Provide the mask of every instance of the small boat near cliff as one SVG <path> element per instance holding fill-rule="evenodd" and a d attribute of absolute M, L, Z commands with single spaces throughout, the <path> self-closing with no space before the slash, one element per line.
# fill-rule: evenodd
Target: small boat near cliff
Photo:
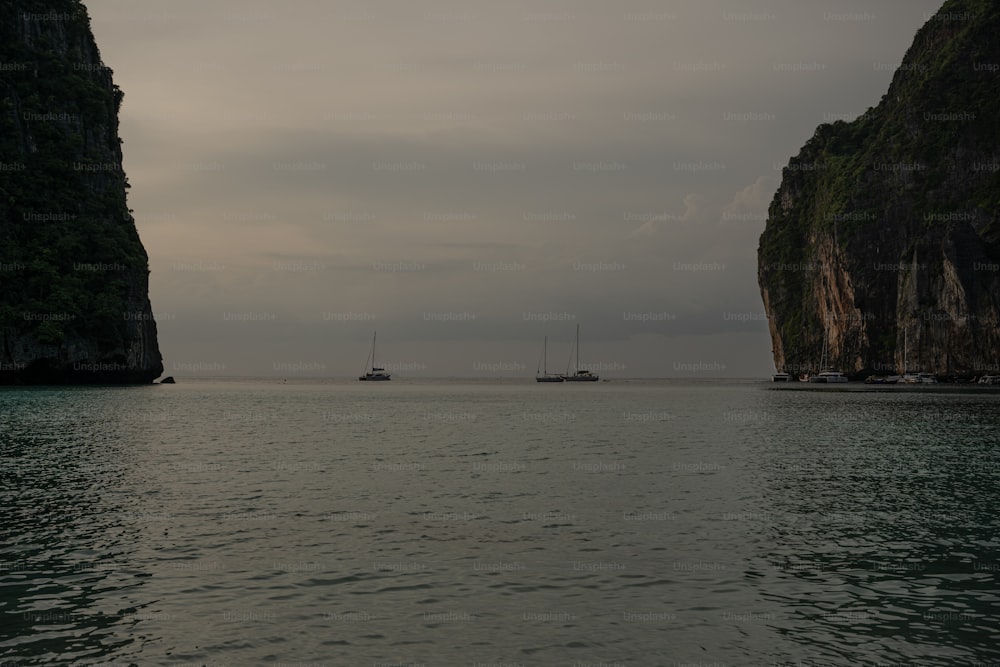
<path fill-rule="evenodd" d="M 907 331 L 904 329 L 903 375 L 899 378 L 898 382 L 902 384 L 938 384 L 937 378 L 934 374 L 925 372 L 914 372 L 908 370 L 908 338 Z"/>
<path fill-rule="evenodd" d="M 896 375 L 888 376 L 881 376 L 871 375 L 864 380 L 865 384 L 871 384 L 880 385 L 895 384 L 899 382 L 900 376 Z"/>
<path fill-rule="evenodd" d="M 930 373 L 921 372 L 917 373 L 905 373 L 900 382 L 904 384 L 937 384 L 938 382 L 936 376 Z"/>
<path fill-rule="evenodd" d="M 848 382 L 848 378 L 844 373 L 830 369 L 824 370 L 814 376 L 810 376 L 809 381 L 815 383 L 825 383 L 829 384 L 840 383 L 844 383 Z"/>
<path fill-rule="evenodd" d="M 827 364 L 828 347 L 829 339 L 829 330 L 827 329 L 824 335 L 823 350 L 822 355 L 821 366 L 822 370 L 816 375 L 809 374 L 808 378 L 808 382 L 813 383 L 822 383 L 831 384 L 848 382 L 847 376 L 843 373 L 830 368 Z"/>

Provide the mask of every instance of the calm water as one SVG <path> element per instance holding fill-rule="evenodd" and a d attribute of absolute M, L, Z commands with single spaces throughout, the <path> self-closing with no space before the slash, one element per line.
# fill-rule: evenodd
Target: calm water
<path fill-rule="evenodd" d="M 783 389 L 760 383 L 615 382 L 592 385 L 428 381 L 380 383 L 183 380 L 171 387 L 0 390 L 0 665 L 580 665 L 973 665 L 1000 660 L 1000 391 Z"/>

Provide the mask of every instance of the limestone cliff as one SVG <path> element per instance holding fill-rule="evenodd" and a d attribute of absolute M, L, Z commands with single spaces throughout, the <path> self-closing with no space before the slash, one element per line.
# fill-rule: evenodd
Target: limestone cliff
<path fill-rule="evenodd" d="M 987 0 L 948 0 L 918 33 L 881 102 L 852 123 L 823 124 L 783 171 L 783 180 L 772 202 L 758 252 L 758 279 L 770 326 L 775 367 L 795 374 L 819 369 L 826 335 L 830 365 L 854 376 L 920 371 L 946 376 L 971 376 L 1000 370 L 1000 44 L 1000 4 Z"/>
<path fill-rule="evenodd" d="M 123 169 L 117 122 L 123 94 L 113 82 L 111 70 L 104 66 L 91 32 L 87 11 L 79 0 L 0 0 L 0 383 L 149 383 L 163 371 L 148 294 L 148 260 L 126 202 L 127 181 Z"/>

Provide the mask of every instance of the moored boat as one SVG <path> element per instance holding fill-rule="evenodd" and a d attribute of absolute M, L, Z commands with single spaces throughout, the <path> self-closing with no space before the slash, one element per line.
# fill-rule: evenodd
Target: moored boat
<path fill-rule="evenodd" d="M 373 341 L 370 353 L 365 365 L 366 371 L 364 375 L 359 376 L 358 381 L 390 381 L 391 375 L 384 368 L 375 366 L 375 345 L 377 332 L 373 334 Z M 369 361 L 371 365 L 369 368 Z"/>
<path fill-rule="evenodd" d="M 821 365 L 822 370 L 817 374 L 812 374 L 808 375 L 808 382 L 813 383 L 825 383 L 829 384 L 836 383 L 844 383 L 848 382 L 847 376 L 843 373 L 827 367 L 827 357 L 829 337 L 828 329 L 824 334 L 824 338 Z"/>
<path fill-rule="evenodd" d="M 916 373 L 906 373 L 899 382 L 905 384 L 937 384 L 938 382 L 937 377 L 931 373 L 920 372 Z"/>
<path fill-rule="evenodd" d="M 841 372 L 833 370 L 824 370 L 819 373 L 816 381 L 829 384 L 836 383 L 844 383 L 848 382 L 847 376 Z"/>
<path fill-rule="evenodd" d="M 564 382 L 563 376 L 556 374 L 549 374 L 547 371 L 547 335 L 543 341 L 543 353 L 539 363 L 539 367 L 536 371 L 536 382 L 547 383 L 559 383 Z"/>
<path fill-rule="evenodd" d="M 576 331 L 576 338 L 575 349 L 571 359 L 567 366 L 567 372 L 562 375 L 564 381 L 569 382 L 594 382 L 599 380 L 599 376 L 590 372 L 589 370 L 583 370 L 578 368 L 579 362 L 579 324 L 577 324 Z M 569 367 L 572 362 L 574 369 L 574 373 L 569 374 Z"/>

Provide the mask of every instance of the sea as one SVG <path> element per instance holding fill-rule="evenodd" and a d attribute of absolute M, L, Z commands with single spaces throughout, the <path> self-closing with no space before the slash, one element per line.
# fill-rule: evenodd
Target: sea
<path fill-rule="evenodd" d="M 1000 388 L 782 385 L 759 381 L 619 380 L 594 383 L 538 384 L 529 379 L 397 379 L 383 384 L 341 379 L 178 378 L 176 386 L 0 388 L 0 667 L 38 665 L 208 667 L 263 665 L 274 667 L 358 666 L 579 667 L 786 665 L 1000 665 Z"/>

